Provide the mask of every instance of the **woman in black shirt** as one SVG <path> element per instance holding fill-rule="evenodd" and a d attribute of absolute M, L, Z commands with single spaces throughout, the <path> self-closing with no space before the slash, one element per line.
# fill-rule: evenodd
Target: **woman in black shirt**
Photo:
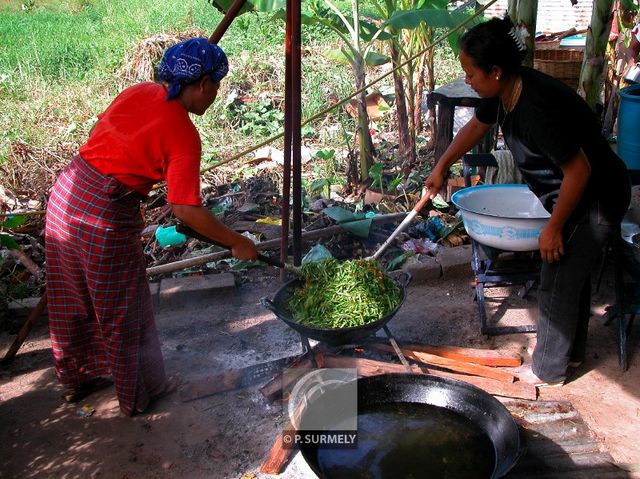
<path fill-rule="evenodd" d="M 465 81 L 478 93 L 482 100 L 473 117 L 460 131 L 438 162 L 425 184 L 432 198 L 442 187 L 449 167 L 483 139 L 485 135 L 497 122 L 527 184 L 552 215 L 539 237 L 539 248 L 543 263 L 538 297 L 539 309 L 536 346 L 534 350 L 531 382 L 540 386 L 562 385 L 566 379 L 568 367 L 581 363 L 584 358 L 590 307 L 590 274 L 605 243 L 620 222 L 628 206 L 630 195 L 629 177 L 624 163 L 611 149 L 602 135 L 598 119 L 579 95 L 562 82 L 535 70 L 521 66 L 527 49 L 508 17 L 496 18 L 471 28 L 461 39 L 460 63 L 465 73 Z"/>

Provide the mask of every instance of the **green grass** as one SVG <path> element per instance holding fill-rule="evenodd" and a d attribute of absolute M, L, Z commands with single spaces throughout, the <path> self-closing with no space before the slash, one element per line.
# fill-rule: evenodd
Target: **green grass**
<path fill-rule="evenodd" d="M 160 33 L 200 29 L 208 36 L 215 28 L 223 16 L 204 0 L 189 0 L 181 2 L 150 0 L 110 0 L 42 1 L 36 0 L 28 11 L 20 9 L 20 2 L 0 2 L 0 42 L 9 48 L 0 49 L 0 108 L 4 112 L 0 121 L 0 162 L 6 157 L 10 143 L 17 140 L 42 146 L 68 141 L 79 144 L 83 141 L 96 116 L 123 87 L 119 72 L 125 59 L 142 39 Z M 219 131 L 227 125 L 222 117 L 223 98 L 233 89 L 256 96 L 262 92 L 281 97 L 284 93 L 284 24 L 271 20 L 271 14 L 245 14 L 234 21 L 220 43 L 230 56 L 231 72 L 223 84 L 220 99 L 207 115 L 196 120 L 205 140 L 205 156 L 220 153 L 216 145 L 231 145 L 238 142 L 243 148 L 261 138 L 249 137 L 229 138 L 229 132 Z M 317 112 L 326 104 L 326 97 L 319 84 L 332 82 L 340 85 L 340 92 L 349 81 L 349 72 L 335 72 L 335 64 L 314 61 L 314 70 L 321 70 L 320 76 L 314 76 L 304 104 L 305 116 Z"/>
<path fill-rule="evenodd" d="M 20 141 L 53 151 L 62 143 L 80 146 L 97 116 L 126 84 L 121 69 L 142 39 L 162 33 L 173 33 L 199 29 L 209 36 L 223 16 L 205 0 L 185 0 L 178 2 L 158 0 L 0 0 L 0 92 L 0 165 L 6 160 L 11 142 Z M 234 91 L 254 98 L 263 94 L 274 100 L 274 108 L 280 104 L 284 93 L 284 23 L 273 20 L 270 14 L 245 14 L 234 21 L 220 43 L 230 57 L 231 71 L 223 83 L 219 99 L 205 116 L 194 119 L 203 137 L 204 160 L 226 158 L 277 133 L 269 128 L 246 129 L 241 135 L 225 107 L 226 97 Z M 338 45 L 334 37 L 316 29 L 304 31 L 302 118 L 308 118 L 328 106 L 327 95 L 334 94 L 338 99 L 347 96 L 354 90 L 352 74 L 347 67 L 333 63 L 323 56 L 327 49 Z M 338 144 L 344 142 L 334 130 L 319 130 L 314 124 L 316 141 Z M 372 71 L 369 80 L 379 75 Z"/>

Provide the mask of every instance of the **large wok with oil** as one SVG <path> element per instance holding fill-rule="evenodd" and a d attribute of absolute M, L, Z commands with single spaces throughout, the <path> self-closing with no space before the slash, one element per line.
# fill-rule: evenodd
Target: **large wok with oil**
<path fill-rule="evenodd" d="M 491 395 L 473 385 L 454 379 L 418 374 L 387 374 L 357 379 L 357 448 L 333 448 L 311 442 L 299 445 L 303 457 L 315 474 L 322 479 L 343 479 L 360 478 L 383 479 L 418 478 L 439 479 L 494 479 L 502 477 L 514 467 L 523 452 L 519 429 L 509 411 Z M 340 429 L 347 419 L 339 406 L 341 386 L 328 390 L 306 406 L 298 424 L 298 430 L 305 430 L 305 418 L 322 416 L 326 418 L 326 430 Z"/>

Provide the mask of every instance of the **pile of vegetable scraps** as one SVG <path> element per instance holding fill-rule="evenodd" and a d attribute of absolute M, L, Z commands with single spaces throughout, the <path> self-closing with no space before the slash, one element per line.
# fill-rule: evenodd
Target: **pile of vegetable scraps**
<path fill-rule="evenodd" d="M 338 262 L 334 257 L 317 262 L 311 262 L 302 266 L 301 271 L 304 282 L 302 286 L 294 291 L 290 297 L 287 305 L 293 320 L 307 326 L 316 328 L 335 329 L 360 326 L 379 320 L 396 309 L 402 300 L 402 289 L 381 270 L 377 261 L 361 259 Z"/>

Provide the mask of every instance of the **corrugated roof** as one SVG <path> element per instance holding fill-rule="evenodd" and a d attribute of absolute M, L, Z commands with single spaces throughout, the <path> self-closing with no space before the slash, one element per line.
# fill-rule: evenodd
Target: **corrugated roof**
<path fill-rule="evenodd" d="M 593 4 L 593 0 L 579 0 L 575 6 L 572 5 L 570 0 L 538 0 L 538 10 L 536 30 L 539 32 L 551 33 L 565 31 L 571 28 L 576 28 L 577 30 L 586 29 L 590 23 Z M 489 17 L 499 16 L 503 16 L 507 9 L 508 0 L 499 0 L 485 11 L 485 15 Z"/>

